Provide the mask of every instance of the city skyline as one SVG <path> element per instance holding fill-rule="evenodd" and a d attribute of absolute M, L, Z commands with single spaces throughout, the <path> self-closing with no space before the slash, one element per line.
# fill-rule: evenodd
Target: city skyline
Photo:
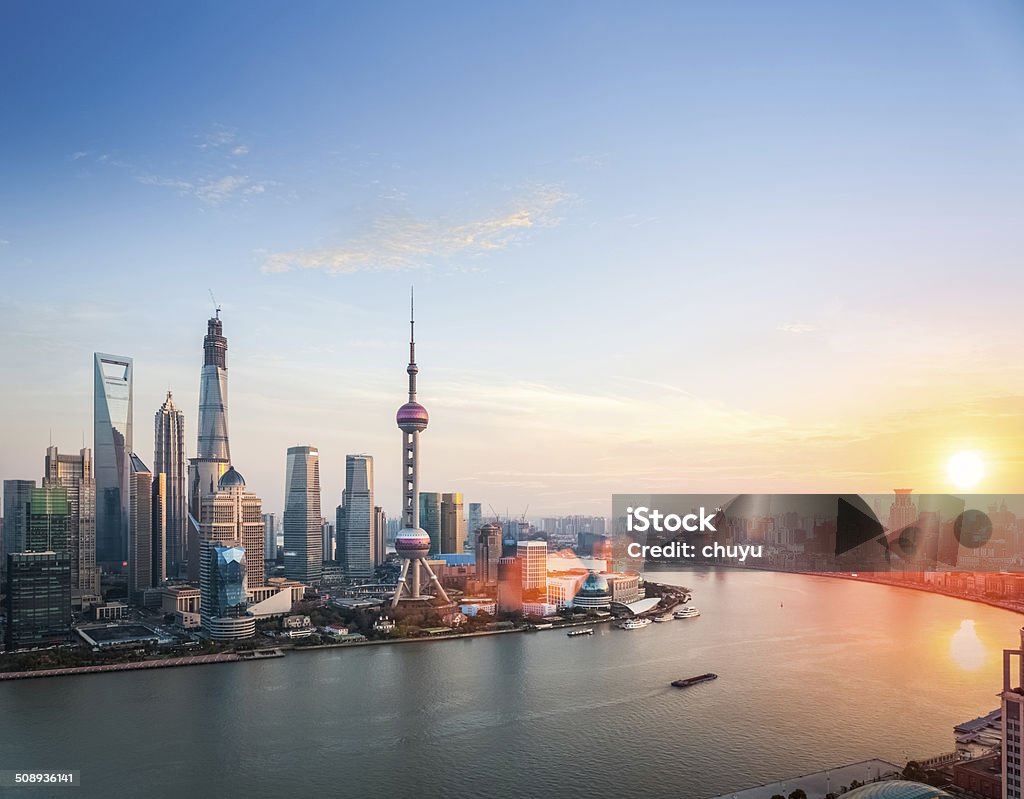
<path fill-rule="evenodd" d="M 0 55 L 2 84 L 16 120 L 0 170 L 0 265 L 10 292 L 0 303 L 1 365 L 20 378 L 0 396 L 4 433 L 0 470 L 5 479 L 35 477 L 37 454 L 49 439 L 69 452 L 90 428 L 88 360 L 93 352 L 122 352 L 134 358 L 135 414 L 155 412 L 170 387 L 196 430 L 195 327 L 212 313 L 208 290 L 222 303 L 232 339 L 232 455 L 272 510 L 283 511 L 282 452 L 309 441 L 323 453 L 326 508 L 340 498 L 346 453 L 367 452 L 377 457 L 380 504 L 394 511 L 401 495 L 389 424 L 396 351 L 394 298 L 414 281 L 420 293 L 434 423 L 423 485 L 520 513 L 606 513 L 615 491 L 948 490 L 944 463 L 958 451 L 980 450 L 988 468 L 984 491 L 1009 492 L 1024 480 L 1024 425 L 1011 415 L 1024 396 L 1017 308 L 1024 284 L 1013 258 L 1023 242 L 1015 205 L 1024 54 L 1013 37 L 1022 13 L 1015 5 L 886 7 L 884 32 L 863 11 L 793 3 L 794 14 L 651 4 L 644 14 L 533 7 L 548 33 L 515 14 L 407 8 L 404 14 L 316 6 L 320 24 L 294 32 L 301 54 L 263 6 L 247 9 L 247 47 L 231 44 L 232 59 L 208 62 L 201 47 L 187 70 L 159 48 L 122 70 L 128 42 L 181 34 L 180 22 L 116 8 L 66 12 L 74 26 L 54 25 L 53 9 L 14 8 L 8 30 L 48 31 L 48 37 L 15 36 Z M 233 17 L 225 5 L 188 21 L 200 37 L 213 35 Z M 439 84 L 426 84 L 407 67 L 426 59 L 434 65 Z M 487 31 L 503 30 L 504 59 L 495 64 Z M 133 447 L 148 460 L 152 445 L 144 423 Z M 238 90 L 235 66 L 260 90 Z"/>

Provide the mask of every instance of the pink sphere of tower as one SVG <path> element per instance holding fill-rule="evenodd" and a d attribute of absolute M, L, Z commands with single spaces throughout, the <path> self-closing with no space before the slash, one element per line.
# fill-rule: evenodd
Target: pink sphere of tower
<path fill-rule="evenodd" d="M 421 528 L 413 527 L 400 530 L 395 541 L 396 552 L 402 557 L 407 559 L 426 558 L 430 551 L 431 543 L 428 533 Z"/>
<path fill-rule="evenodd" d="M 409 401 L 399 408 L 396 415 L 396 422 L 400 429 L 405 432 L 425 431 L 429 421 L 429 416 L 427 410 L 420 403 L 413 401 Z"/>

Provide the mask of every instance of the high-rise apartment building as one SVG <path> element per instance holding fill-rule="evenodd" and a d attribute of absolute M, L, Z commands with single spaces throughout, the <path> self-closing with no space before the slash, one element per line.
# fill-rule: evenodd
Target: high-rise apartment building
<path fill-rule="evenodd" d="M 522 585 L 524 590 L 546 592 L 548 547 L 545 541 L 526 540 L 517 542 L 517 558 L 522 566 Z"/>
<path fill-rule="evenodd" d="M 434 555 L 444 551 L 441 547 L 441 494 L 436 492 L 419 492 L 419 523 L 421 528 L 426 531 L 430 539 L 430 554 Z"/>
<path fill-rule="evenodd" d="M 321 520 L 321 505 L 318 450 L 310 446 L 295 446 L 287 450 L 284 523 L 284 555 L 285 577 L 309 584 L 318 581 L 322 574 L 323 558 Z"/>
<path fill-rule="evenodd" d="M 191 517 L 186 523 L 187 574 L 190 580 L 198 580 L 200 568 L 199 527 L 202 499 L 217 490 L 218 482 L 230 466 L 230 454 L 228 436 L 228 390 L 226 356 L 228 346 L 218 308 L 215 317 L 209 319 L 207 333 L 204 339 L 204 358 L 201 376 L 198 423 L 197 456 L 189 461 L 188 512 Z"/>
<path fill-rule="evenodd" d="M 344 558 L 339 554 L 346 576 L 361 579 L 372 577 L 376 563 L 376 540 L 373 480 L 373 458 L 368 455 L 347 455 L 345 487 L 342 494 L 343 511 L 341 515 L 344 527 L 338 526 L 338 549 L 344 549 Z"/>
<path fill-rule="evenodd" d="M 127 560 L 130 489 L 130 455 L 133 450 L 132 436 L 133 362 L 131 358 L 100 353 L 94 353 L 94 451 L 95 459 L 97 560 L 103 567 L 122 573 Z"/>
<path fill-rule="evenodd" d="M 177 577 L 185 572 L 187 564 L 187 512 L 188 507 L 187 492 L 187 463 L 185 457 L 185 431 L 184 414 L 174 403 L 172 395 L 168 390 L 165 401 L 155 413 L 154 424 L 154 456 L 153 465 L 154 483 L 158 482 L 156 476 L 164 473 L 166 488 L 166 559 L 165 571 L 168 576 Z"/>
<path fill-rule="evenodd" d="M 462 492 L 442 493 L 440 511 L 441 518 L 440 531 L 440 551 L 444 553 L 457 554 L 463 551 L 466 534 L 466 521 Z"/>
<path fill-rule="evenodd" d="M 75 607 L 90 606 L 100 600 L 100 580 L 96 560 L 96 492 L 91 449 L 84 448 L 76 455 L 59 454 L 57 447 L 51 445 L 46 452 L 43 487 L 61 487 L 66 488 L 69 506 L 68 525 L 68 541 L 72 603 Z"/>

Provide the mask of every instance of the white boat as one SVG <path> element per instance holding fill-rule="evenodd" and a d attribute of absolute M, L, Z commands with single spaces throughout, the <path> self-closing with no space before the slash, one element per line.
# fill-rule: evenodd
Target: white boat
<path fill-rule="evenodd" d="M 694 607 L 685 607 L 675 611 L 673 615 L 676 619 L 685 619 L 700 616 L 700 610 Z"/>
<path fill-rule="evenodd" d="M 673 615 L 670 613 L 665 613 L 654 618 L 654 622 L 659 623 L 668 622 L 673 620 Z"/>
<path fill-rule="evenodd" d="M 648 618 L 633 618 L 627 620 L 622 623 L 621 628 L 627 630 L 639 629 L 648 626 L 652 624 L 652 620 Z"/>

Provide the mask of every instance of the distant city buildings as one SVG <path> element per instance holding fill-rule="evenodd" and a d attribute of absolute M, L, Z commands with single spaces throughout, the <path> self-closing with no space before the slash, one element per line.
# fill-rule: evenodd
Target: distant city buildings
<path fill-rule="evenodd" d="M 64 487 L 67 492 L 69 510 L 68 523 L 68 541 L 72 604 L 78 608 L 91 606 L 100 600 L 100 576 L 96 560 L 97 547 L 96 534 L 96 488 L 91 450 L 83 447 L 77 455 L 60 454 L 57 447 L 51 445 L 46 452 L 43 487 Z"/>
<path fill-rule="evenodd" d="M 466 535 L 466 522 L 463 493 L 452 492 L 442 494 L 440 506 L 440 552 L 449 553 L 458 553 L 463 551 Z"/>
<path fill-rule="evenodd" d="M 309 584 L 319 580 L 322 573 L 323 558 L 320 498 L 319 455 L 317 448 L 309 446 L 295 446 L 287 450 L 285 498 L 285 508 L 283 517 L 284 535 L 284 565 L 286 578 Z"/>
<path fill-rule="evenodd" d="M 154 424 L 154 448 L 153 471 L 154 476 L 165 475 L 166 511 L 166 542 L 165 573 L 171 577 L 177 577 L 185 573 L 187 566 L 187 518 L 188 500 L 187 496 L 188 468 L 185 456 L 185 429 L 184 414 L 174 403 L 172 395 L 168 390 L 165 401 L 155 413 Z"/>
<path fill-rule="evenodd" d="M 94 444 L 95 464 L 97 560 L 103 567 L 116 572 L 122 572 L 126 563 L 128 549 L 130 458 L 133 448 L 132 425 L 133 381 L 133 362 L 131 358 L 100 353 L 94 353 Z"/>

